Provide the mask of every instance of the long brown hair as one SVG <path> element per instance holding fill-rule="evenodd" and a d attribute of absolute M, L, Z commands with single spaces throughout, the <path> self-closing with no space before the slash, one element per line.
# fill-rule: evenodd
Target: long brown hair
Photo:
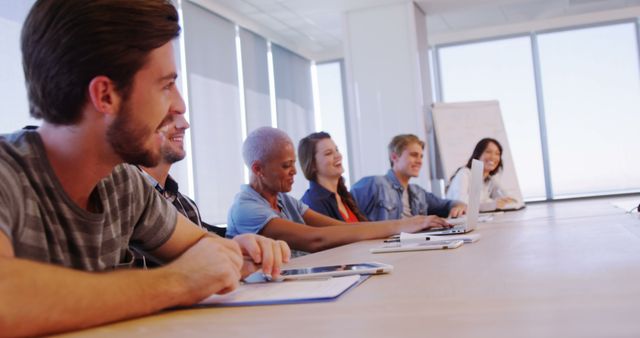
<path fill-rule="evenodd" d="M 315 158 L 317 143 L 322 140 L 331 138 L 330 134 L 323 132 L 317 132 L 309 135 L 300 140 L 298 147 L 298 155 L 301 168 L 305 177 L 310 181 L 317 182 L 317 170 Z M 352 196 L 344 183 L 344 178 L 340 177 L 337 188 L 337 192 L 345 205 L 352 211 L 359 221 L 367 221 L 367 219 L 357 206 Z"/>

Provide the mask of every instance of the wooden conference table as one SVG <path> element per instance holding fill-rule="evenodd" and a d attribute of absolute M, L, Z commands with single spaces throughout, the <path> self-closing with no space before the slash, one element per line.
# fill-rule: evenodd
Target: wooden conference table
<path fill-rule="evenodd" d="M 276 337 L 608 337 L 640 337 L 640 217 L 613 206 L 610 202 L 640 202 L 640 197 L 628 197 L 533 204 L 521 211 L 496 215 L 493 221 L 480 224 L 481 241 L 464 245 L 458 249 L 401 253 L 371 254 L 368 249 L 382 244 L 381 240 L 356 243 L 295 259 L 290 263 L 291 267 L 339 264 L 374 260 L 395 265 L 395 271 L 388 275 L 375 276 L 332 302 L 250 307 L 190 309 L 164 312 L 156 315 L 117 323 L 64 335 L 70 337 Z"/>

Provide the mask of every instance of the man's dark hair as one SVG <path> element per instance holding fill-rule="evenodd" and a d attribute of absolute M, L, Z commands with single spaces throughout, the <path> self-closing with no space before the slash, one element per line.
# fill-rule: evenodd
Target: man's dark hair
<path fill-rule="evenodd" d="M 81 109 L 87 100 L 89 83 L 97 76 L 106 76 L 112 80 L 125 101 L 128 97 L 134 76 L 146 63 L 150 52 L 177 37 L 180 31 L 177 11 L 170 0 L 40 0 L 35 3 L 26 19 L 22 30 L 21 43 L 24 70 L 31 114 L 35 118 L 41 118 L 50 123 L 64 125 L 76 124 L 81 118 Z"/>

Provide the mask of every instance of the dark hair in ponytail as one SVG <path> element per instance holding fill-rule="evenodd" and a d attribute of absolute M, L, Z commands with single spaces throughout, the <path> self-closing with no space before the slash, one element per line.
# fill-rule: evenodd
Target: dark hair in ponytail
<path fill-rule="evenodd" d="M 360 210 L 357 206 L 352 196 L 346 186 L 344 182 L 344 178 L 340 177 L 338 184 L 337 193 L 341 198 L 343 202 L 354 214 L 359 221 L 369 221 L 366 217 Z"/>

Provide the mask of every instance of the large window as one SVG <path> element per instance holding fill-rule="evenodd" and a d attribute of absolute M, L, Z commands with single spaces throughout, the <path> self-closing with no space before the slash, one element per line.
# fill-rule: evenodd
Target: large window
<path fill-rule="evenodd" d="M 264 126 L 271 126 L 271 117 L 270 96 L 268 64 L 268 44 L 266 39 L 246 29 L 240 28 L 239 33 L 241 44 L 241 62 L 243 78 L 245 107 L 247 119 L 247 133 Z"/>
<path fill-rule="evenodd" d="M 183 1 L 184 33 L 190 116 L 191 120 L 193 161 L 196 202 L 200 205 L 203 218 L 207 222 L 217 224 L 225 223 L 228 210 L 242 183 L 246 183 L 244 165 L 241 154 L 241 145 L 246 134 L 259 127 L 274 124 L 273 110 L 277 110 L 275 124 L 290 135 L 296 146 L 299 139 L 313 131 L 313 104 L 311 74 L 311 61 L 281 46 L 271 44 L 271 57 L 269 57 L 269 42 L 264 38 L 243 28 L 236 28 L 235 24 L 190 1 Z M 299 199 L 309 186 L 300 170 L 291 194 Z M 273 84 L 271 88 L 270 69 L 271 69 Z"/>
<path fill-rule="evenodd" d="M 274 78 L 277 115 L 277 126 L 288 134 L 293 141 L 296 148 L 300 139 L 314 131 L 313 98 L 311 72 L 311 61 L 278 45 L 272 44 Z M 303 174 L 298 162 L 296 162 L 297 172 L 292 190 L 290 194 L 296 198 L 301 198 L 309 185 Z"/>
<path fill-rule="evenodd" d="M 237 70 L 236 39 L 235 25 L 229 21 L 187 1 L 182 1 L 182 8 L 184 19 L 184 34 L 187 71 L 192 144 L 192 149 L 187 150 L 193 152 L 195 192 L 195 200 L 199 205 L 202 217 L 205 222 L 215 224 L 226 223 L 227 213 L 240 186 L 244 181 L 243 161 L 241 156 L 242 128 L 240 109 L 239 83 Z"/>
<path fill-rule="evenodd" d="M 441 91 L 444 101 L 462 101 L 496 99 L 500 102 L 520 184 L 525 198 L 531 200 L 544 196 L 544 166 L 548 169 L 546 178 L 551 188 L 549 198 L 559 198 L 640 191 L 640 158 L 634 154 L 639 140 L 637 128 L 640 123 L 640 73 L 637 23 L 627 22 L 535 34 L 530 36 L 447 46 L 438 48 L 441 73 Z M 545 116 L 545 122 L 540 126 L 537 116 Z M 547 147 L 542 149 L 540 139 L 541 133 Z M 533 62 L 533 55 L 538 55 L 537 62 Z M 539 86 L 536 93 L 536 73 Z"/>
<path fill-rule="evenodd" d="M 634 23 L 621 24 L 542 34 L 538 38 L 542 84 L 545 105 L 551 176 L 554 196 L 567 196 L 640 190 L 640 157 L 636 155 L 640 137 L 640 88 L 638 60 L 638 48 Z"/>
<path fill-rule="evenodd" d="M 346 122 L 344 110 L 344 104 L 342 80 L 341 62 L 337 61 L 316 65 L 316 74 L 318 93 L 318 107 L 319 111 L 316 111 L 316 130 L 328 132 L 338 147 L 343 156 L 342 164 L 345 171 L 343 175 L 345 182 L 349 187 L 350 179 L 348 160 L 349 156 L 347 146 Z"/>
<path fill-rule="evenodd" d="M 23 72 L 20 45 L 20 35 L 23 22 L 33 2 L 34 1 L 0 1 L 0 45 L 2 49 L 0 53 L 0 100 L 3 104 L 3 113 L 0 118 L 0 133 L 9 133 L 28 125 L 40 124 L 40 121 L 30 118 L 28 108 L 28 103 Z"/>
<path fill-rule="evenodd" d="M 545 194 L 544 176 L 538 117 L 536 106 L 535 82 L 530 41 L 527 36 L 486 42 L 452 46 L 438 49 L 439 55 L 442 85 L 441 94 L 444 102 L 474 101 L 483 100 L 499 100 L 504 122 L 521 190 L 524 198 L 529 200 L 544 198 Z M 469 149 L 470 155 L 473 149 Z"/>

